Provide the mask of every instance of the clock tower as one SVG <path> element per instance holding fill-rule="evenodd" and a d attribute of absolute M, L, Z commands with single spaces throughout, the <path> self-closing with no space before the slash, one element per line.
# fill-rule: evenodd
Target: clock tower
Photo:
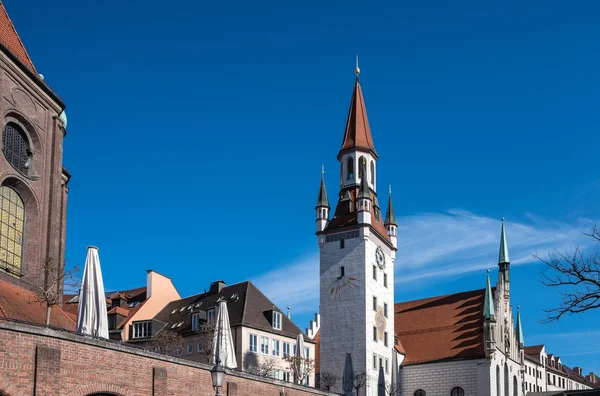
<path fill-rule="evenodd" d="M 390 195 L 385 222 L 382 217 L 376 190 L 377 177 L 376 173 L 378 156 L 374 146 L 359 78 L 359 70 L 357 65 L 355 82 L 342 145 L 337 157 L 340 164 L 340 187 L 337 206 L 331 219 L 324 183 L 322 179 L 317 206 L 317 233 L 320 252 L 320 310 L 322 319 L 320 349 L 320 373 L 330 372 L 342 379 L 347 352 L 351 354 L 354 373 L 366 373 L 367 385 L 359 390 L 360 395 L 376 396 L 379 385 L 391 383 L 392 375 L 392 353 L 394 346 L 394 272 L 396 245 L 396 224 Z M 335 391 L 343 392 L 341 380 Z"/>

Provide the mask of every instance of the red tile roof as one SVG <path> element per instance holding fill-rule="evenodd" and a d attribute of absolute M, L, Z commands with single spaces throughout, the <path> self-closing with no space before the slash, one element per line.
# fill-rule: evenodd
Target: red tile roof
<path fill-rule="evenodd" d="M 339 200 L 333 217 L 328 224 L 325 231 L 328 231 L 350 226 L 358 225 L 357 209 L 357 198 L 359 191 L 359 187 L 357 186 L 350 189 L 343 189 L 340 193 Z M 384 219 L 378 203 L 377 196 L 371 193 L 373 204 L 371 207 L 371 226 L 380 236 L 391 244 L 389 236 L 383 223 Z M 346 193 L 348 193 L 351 203 L 351 209 L 349 212 L 346 206 L 340 202 Z M 379 216 L 375 216 L 376 207 L 379 212 Z"/>
<path fill-rule="evenodd" d="M 535 345 L 533 346 L 526 346 L 524 349 L 525 354 L 530 355 L 538 355 L 543 350 L 544 346 L 545 345 Z"/>
<path fill-rule="evenodd" d="M 114 307 L 107 312 L 107 314 L 111 314 L 115 313 L 119 315 L 127 317 L 130 313 L 131 311 L 124 308 L 118 307 Z"/>
<path fill-rule="evenodd" d="M 40 324 L 45 324 L 46 316 L 46 308 L 45 304 L 36 301 L 36 295 L 32 292 L 4 281 L 0 281 L 0 318 L 4 318 Z M 75 318 L 71 315 L 62 310 L 61 306 L 54 306 L 51 311 L 51 316 L 50 325 L 59 328 L 74 331 L 76 326 Z"/>
<path fill-rule="evenodd" d="M 0 43 L 5 47 L 29 70 L 37 76 L 37 72 L 32 61 L 27 52 L 4 6 L 0 0 Z"/>
<path fill-rule="evenodd" d="M 351 149 L 358 148 L 371 152 L 377 158 L 372 138 L 362 91 L 358 78 L 355 83 L 349 111 L 344 137 L 338 158 L 340 158 L 344 151 Z"/>
<path fill-rule="evenodd" d="M 483 310 L 485 289 L 477 290 L 395 304 L 395 327 L 396 335 L 406 353 L 404 364 L 413 364 L 446 360 L 480 358 L 485 358 L 483 326 Z"/>

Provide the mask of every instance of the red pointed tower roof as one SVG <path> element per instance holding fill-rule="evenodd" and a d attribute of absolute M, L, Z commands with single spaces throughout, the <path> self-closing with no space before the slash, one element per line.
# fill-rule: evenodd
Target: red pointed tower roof
<path fill-rule="evenodd" d="M 25 48 L 1 0 L 0 1 L 0 43 L 30 71 L 36 75 L 38 74 Z"/>
<path fill-rule="evenodd" d="M 338 155 L 339 160 L 345 151 L 355 149 L 361 149 L 364 151 L 371 152 L 377 160 L 378 155 L 375 150 L 369 124 L 363 95 L 358 76 L 359 70 L 357 66 L 356 73 L 357 75 L 355 83 L 345 130 L 342 146 Z"/>

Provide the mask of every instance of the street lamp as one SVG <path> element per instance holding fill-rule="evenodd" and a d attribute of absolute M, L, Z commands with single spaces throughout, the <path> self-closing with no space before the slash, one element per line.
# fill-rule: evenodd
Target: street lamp
<path fill-rule="evenodd" d="M 223 380 L 225 372 L 225 367 L 221 366 L 221 362 L 219 358 L 216 363 L 218 363 L 211 369 L 210 374 L 211 372 L 212 383 L 213 387 L 216 392 L 215 396 L 220 396 L 220 394 L 219 390 L 223 385 Z"/>

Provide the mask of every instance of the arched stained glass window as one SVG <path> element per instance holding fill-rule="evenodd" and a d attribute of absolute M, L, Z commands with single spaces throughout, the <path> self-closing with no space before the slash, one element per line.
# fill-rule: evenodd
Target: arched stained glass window
<path fill-rule="evenodd" d="M 509 372 L 507 363 L 505 363 L 504 370 L 504 394 L 505 396 L 509 396 Z"/>
<path fill-rule="evenodd" d="M 459 387 L 454 387 L 451 391 L 451 396 L 464 396 L 464 392 L 463 388 Z"/>
<path fill-rule="evenodd" d="M 500 374 L 500 370 L 499 365 L 497 365 L 496 370 L 496 396 L 501 396 L 501 387 Z"/>
<path fill-rule="evenodd" d="M 7 123 L 4 129 L 2 139 L 2 150 L 7 160 L 16 170 L 25 175 L 27 175 L 31 166 L 31 152 L 28 140 L 25 134 L 19 126 L 14 123 Z"/>
<path fill-rule="evenodd" d="M 426 396 L 426 392 L 424 390 L 420 389 L 414 392 L 414 396 Z"/>
<path fill-rule="evenodd" d="M 0 269 L 18 278 L 21 273 L 23 235 L 25 216 L 24 205 L 22 200 L 15 190 L 3 185 L 0 189 Z"/>
<path fill-rule="evenodd" d="M 371 161 L 370 166 L 370 181 L 374 186 L 375 172 L 375 168 L 374 161 Z"/>
<path fill-rule="evenodd" d="M 347 179 L 350 180 L 354 178 L 354 161 L 353 157 L 349 157 L 347 161 Z"/>

